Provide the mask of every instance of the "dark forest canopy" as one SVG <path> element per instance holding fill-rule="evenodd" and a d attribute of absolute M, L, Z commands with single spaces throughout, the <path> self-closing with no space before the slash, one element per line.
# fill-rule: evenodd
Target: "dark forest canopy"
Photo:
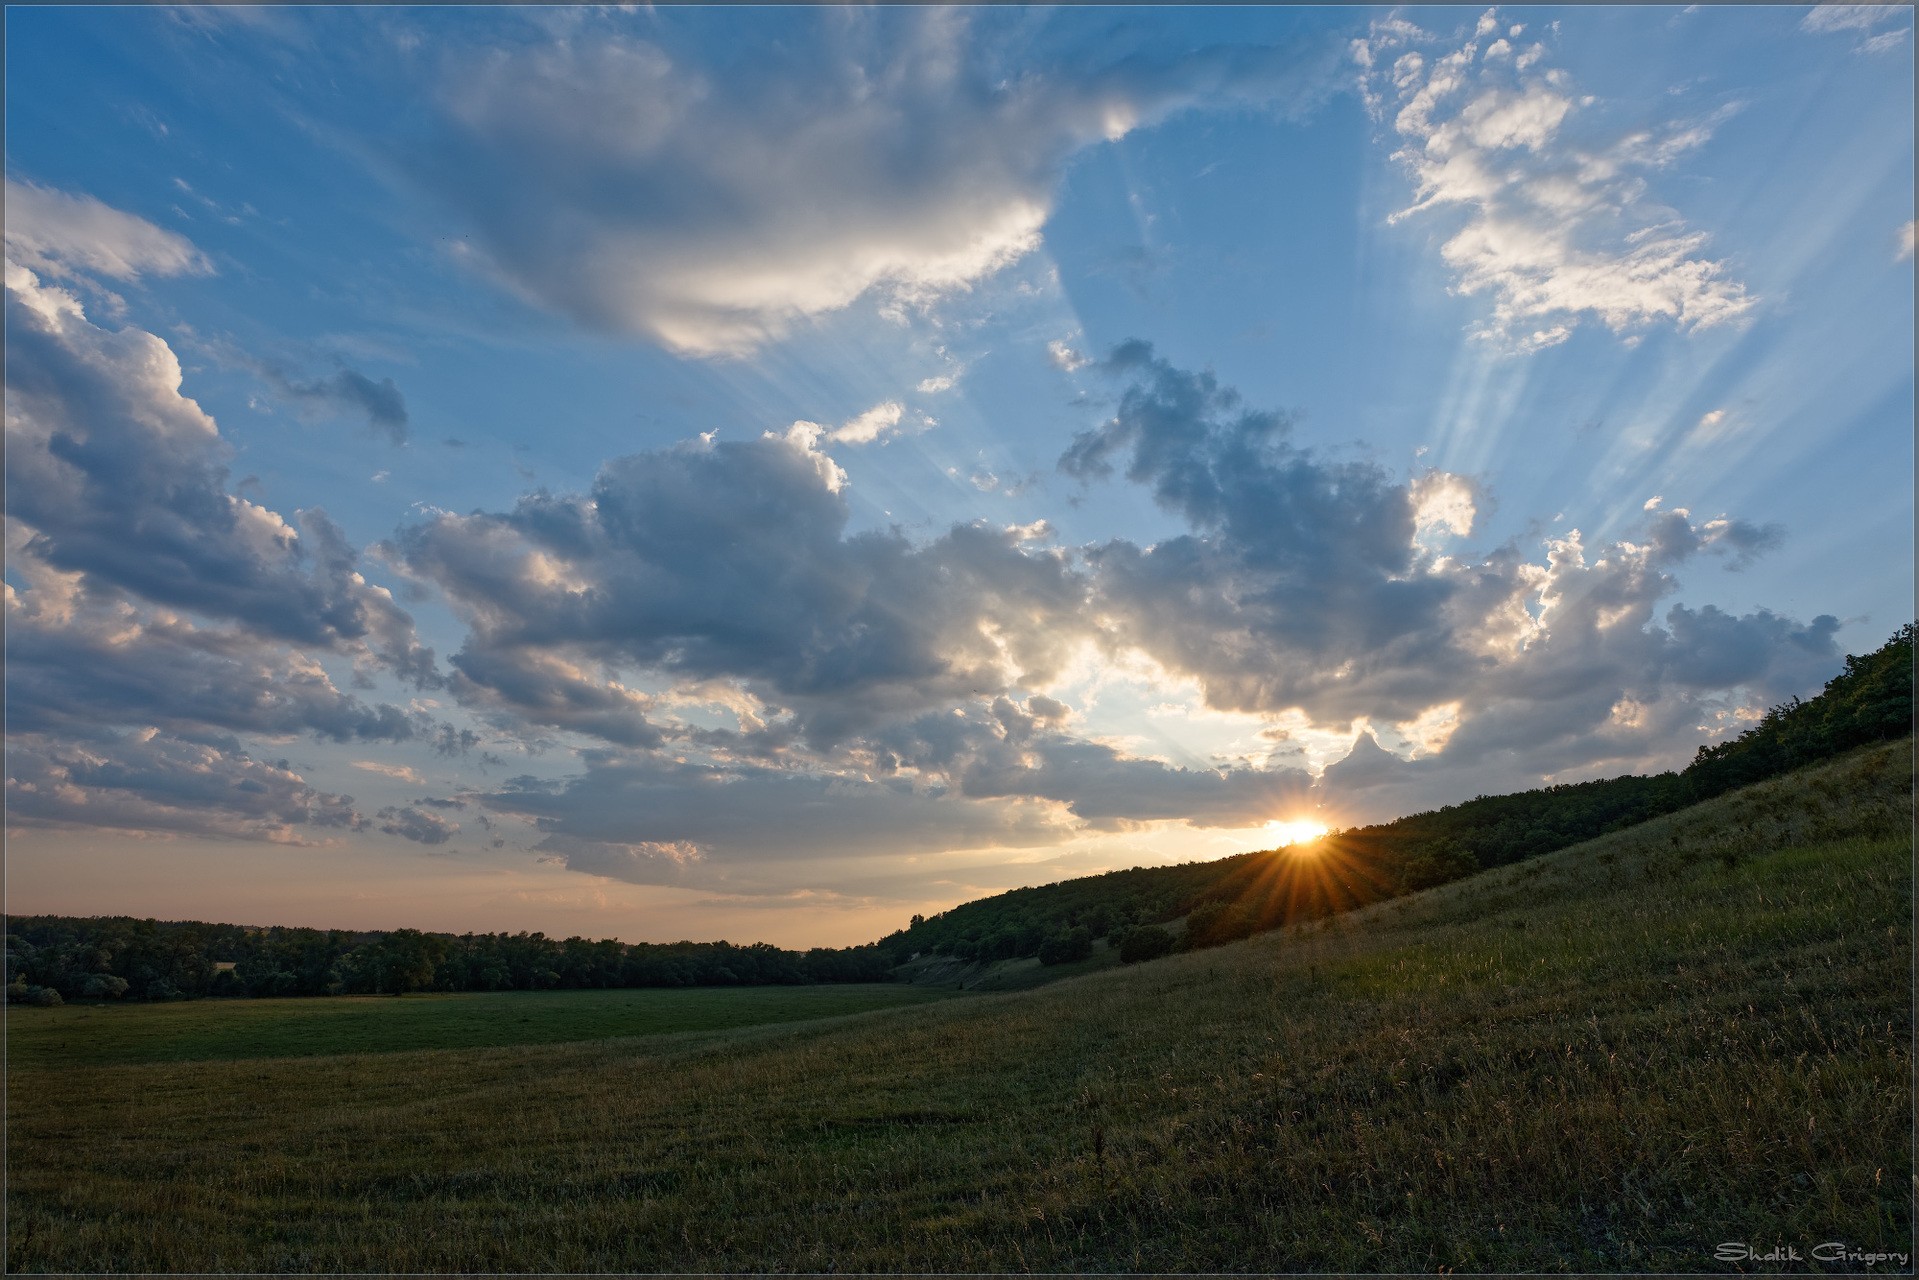
<path fill-rule="evenodd" d="M 653 944 L 547 938 L 543 933 L 443 935 L 415 931 L 355 932 L 97 917 L 15 917 L 7 922 L 6 963 L 9 1001 L 288 995 L 885 981 L 912 956 L 931 952 L 973 962 L 1036 956 L 1044 963 L 1066 963 L 1087 955 L 1094 939 L 1109 938 L 1126 961 L 1232 940 L 1258 931 L 1362 906 L 1571 845 L 1851 750 L 1913 732 L 1914 627 L 1908 624 L 1872 655 L 1853 657 L 1816 698 L 1773 706 L 1752 729 L 1725 743 L 1702 747 L 1685 771 L 1560 785 L 1470 801 L 1384 823 L 1328 834 L 1307 854 L 1279 849 L 1166 867 L 1138 868 L 1012 891 L 955 907 L 866 946 L 789 951 L 766 944 L 693 943 Z M 1177 939 L 1159 926 L 1183 917 L 1187 927 Z"/>

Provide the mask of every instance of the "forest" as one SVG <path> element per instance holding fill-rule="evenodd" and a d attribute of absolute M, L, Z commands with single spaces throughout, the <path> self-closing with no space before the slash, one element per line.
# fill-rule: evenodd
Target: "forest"
<path fill-rule="evenodd" d="M 1081 959 L 1103 937 L 1129 962 L 1232 940 L 1301 920 L 1316 919 L 1570 846 L 1865 745 L 1912 733 L 1915 626 L 1908 624 L 1869 656 L 1851 656 L 1818 696 L 1777 705 L 1738 738 L 1700 748 L 1685 771 L 1565 784 L 1466 802 L 1380 824 L 1329 833 L 1310 849 L 1250 852 L 1212 861 L 1109 872 L 964 903 L 863 946 L 792 951 L 765 944 L 552 939 L 540 933 L 443 935 L 410 930 L 364 932 L 97 917 L 26 916 L 9 919 L 4 943 L 8 1001 L 47 1004 L 76 999 L 142 999 L 642 987 L 723 986 L 887 981 L 905 960 L 926 952 L 981 962 L 1030 957 L 1051 965 Z"/>

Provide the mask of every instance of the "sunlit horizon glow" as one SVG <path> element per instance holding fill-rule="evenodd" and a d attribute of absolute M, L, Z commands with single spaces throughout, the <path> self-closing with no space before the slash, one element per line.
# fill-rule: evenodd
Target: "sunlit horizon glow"
<path fill-rule="evenodd" d="M 1313 843 L 1327 835 L 1330 829 L 1326 824 L 1315 819 L 1300 818 L 1274 821 L 1267 824 L 1266 829 L 1274 840 L 1274 848 Z"/>
<path fill-rule="evenodd" d="M 1789 8 L 880 7 L 22 7 L 7 12 L 5 677 L 7 892 L 11 911 L 825 945 L 867 942 L 919 914 L 1024 885 L 1284 846 L 1272 892 L 1330 906 L 1380 870 L 1322 833 L 1533 786 L 1673 768 L 1825 681 L 1913 617 L 1912 11 L 1863 7 L 1837 24 Z"/>

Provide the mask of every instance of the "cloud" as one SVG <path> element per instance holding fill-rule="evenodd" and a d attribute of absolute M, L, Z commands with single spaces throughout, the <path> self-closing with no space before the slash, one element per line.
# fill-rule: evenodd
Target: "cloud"
<path fill-rule="evenodd" d="M 455 695 L 555 727 L 584 728 L 581 716 L 615 712 L 630 744 L 643 745 L 643 703 L 629 696 L 610 708 L 614 670 L 635 669 L 677 681 L 732 680 L 762 705 L 793 710 L 815 744 L 828 744 L 882 721 L 1052 678 L 1067 658 L 1083 589 L 1061 552 L 1033 547 L 1030 531 L 964 524 L 918 546 L 897 531 L 849 534 L 843 475 L 803 431 L 742 442 L 700 442 L 609 461 L 586 494 L 535 493 L 506 513 L 443 514 L 401 532 L 391 552 L 410 572 L 439 586 L 469 626 L 466 642 L 453 658 Z"/>
<path fill-rule="evenodd" d="M 352 767 L 393 779 L 422 785 L 425 780 L 411 767 L 383 762 L 367 760 L 351 761 Z"/>
<path fill-rule="evenodd" d="M 1355 44 L 1365 96 L 1376 112 L 1392 111 L 1392 127 L 1405 143 L 1393 156 L 1413 179 L 1415 200 L 1391 220 L 1450 210 L 1460 219 L 1440 250 L 1463 295 L 1490 297 L 1493 309 L 1476 333 L 1512 351 L 1529 351 L 1563 342 L 1588 318 L 1619 334 L 1664 322 L 1688 332 L 1728 323 L 1746 314 L 1755 302 L 1722 262 L 1704 256 L 1709 237 L 1650 199 L 1649 178 L 1705 143 L 1731 107 L 1707 118 L 1670 122 L 1609 136 L 1583 118 L 1593 99 L 1577 95 L 1566 72 L 1543 65 L 1546 49 L 1537 42 L 1516 53 L 1484 38 L 1496 28 L 1483 22 L 1468 43 L 1442 56 L 1426 48 L 1431 38 L 1402 22 L 1374 24 L 1369 38 Z"/>
<path fill-rule="evenodd" d="M 82 194 L 71 194 L 37 184 L 6 179 L 5 187 L 7 255 L 10 259 L 45 276 L 70 277 L 77 271 L 131 283 L 146 275 L 164 276 L 212 274 L 212 263 L 185 238 Z"/>
<path fill-rule="evenodd" d="M 394 807 L 381 808 L 376 815 L 381 832 L 428 846 L 445 844 L 461 829 L 459 824 L 410 806 Z"/>
<path fill-rule="evenodd" d="M 891 759 L 923 776 L 930 774 L 953 780 L 967 797 L 1041 799 L 1058 802 L 1076 818 L 1095 829 L 1118 829 L 1156 821 L 1182 821 L 1198 827 L 1239 827 L 1259 825 L 1308 796 L 1313 780 L 1304 769 L 1188 768 L 1126 754 L 1114 746 L 1074 736 L 1058 727 L 1067 709 L 1049 698 L 1033 697 L 1022 705 L 1002 696 L 989 707 L 958 716 L 937 713 L 876 738 Z"/>
<path fill-rule="evenodd" d="M 1911 18 L 1912 6 L 1903 4 L 1819 4 L 1809 10 L 1801 22 L 1801 29 L 1815 35 L 1848 32 L 1868 33 L 1878 26 Z M 1862 34 L 1852 53 L 1870 56 L 1897 48 L 1910 34 L 1912 27 L 1909 20 L 1896 29 L 1868 36 Z"/>
<path fill-rule="evenodd" d="M 1704 553 L 1740 568 L 1781 540 L 1778 527 L 1649 507 L 1627 538 L 1591 547 L 1577 529 L 1547 541 L 1541 564 L 1510 543 L 1483 555 L 1438 556 L 1422 546 L 1420 514 L 1443 492 L 1447 522 L 1467 519 L 1453 481 L 1401 480 L 1370 464 L 1329 462 L 1293 445 L 1286 416 L 1249 408 L 1208 374 L 1180 370 L 1135 342 L 1122 345 L 1102 366 L 1128 383 L 1110 420 L 1076 438 L 1061 459 L 1062 471 L 1088 479 L 1124 472 L 1193 530 L 1145 547 L 1120 539 L 1083 550 L 1091 573 L 1091 608 L 1111 652 L 1141 651 L 1171 672 L 1198 680 L 1206 703 L 1217 710 L 1277 716 L 1298 710 L 1321 728 L 1365 722 L 1417 727 L 1443 710 L 1451 731 L 1415 776 L 1471 779 L 1475 767 L 1528 787 L 1556 768 L 1643 767 L 1693 743 L 1702 706 L 1737 689 L 1769 701 L 1818 686 L 1837 659 L 1830 616 L 1802 625 L 1762 609 L 1742 616 L 1661 603 L 1680 586 L 1671 571 Z M 1608 725 L 1611 710 L 1625 698 L 1657 711 L 1635 726 Z"/>
<path fill-rule="evenodd" d="M 1886 22 L 1895 21 L 1910 11 L 1908 6 L 1895 4 L 1843 4 L 1821 3 L 1810 7 L 1800 22 L 1801 30 L 1820 34 L 1853 30 L 1870 30 Z"/>
<path fill-rule="evenodd" d="M 1421 546 L 1428 546 L 1447 537 L 1464 537 L 1472 533 L 1482 496 L 1474 483 L 1466 477 L 1436 470 L 1414 479 L 1410 489 L 1417 540 Z"/>
<path fill-rule="evenodd" d="M 1909 219 L 1896 233 L 1895 261 L 1908 261 L 1914 256 L 1915 238 L 1915 222 Z"/>
<path fill-rule="evenodd" d="M 816 878 L 821 858 L 864 860 L 955 849 L 1049 844 L 1068 833 L 1044 805 L 959 798 L 948 787 L 905 778 L 871 779 L 854 770 L 803 771 L 743 762 L 722 765 L 588 752 L 586 772 L 557 785 L 525 777 L 475 799 L 490 809 L 528 819 L 544 835 L 538 849 L 562 858 L 570 868 L 640 883 L 696 883 L 750 892 L 782 890 Z"/>
<path fill-rule="evenodd" d="M 1861 55 L 1873 55 L 1890 51 L 1899 47 L 1911 33 L 1911 26 L 1894 31 L 1881 33 L 1862 40 L 1852 52 Z"/>
<path fill-rule="evenodd" d="M 1094 578 L 1093 606 L 1113 647 L 1143 649 L 1159 662 L 1200 679 L 1210 705 L 1220 709 L 1278 712 L 1295 705 L 1325 715 L 1352 704 L 1410 719 L 1427 704 L 1406 702 L 1463 674 L 1473 663 L 1450 639 L 1449 611 L 1465 585 L 1457 575 L 1416 571 L 1416 509 L 1411 488 L 1370 463 L 1328 463 L 1288 442 L 1292 423 L 1284 414 L 1248 408 L 1210 375 L 1176 369 L 1139 342 L 1118 347 L 1102 367 L 1130 381 L 1111 420 L 1077 436 L 1059 463 L 1067 474 L 1091 480 L 1123 468 L 1126 479 L 1148 487 L 1161 507 L 1183 518 L 1193 531 L 1145 548 L 1122 538 L 1086 550 Z M 1364 673 L 1374 666 L 1391 674 L 1376 682 Z"/>
<path fill-rule="evenodd" d="M 407 441 L 409 418 L 404 396 L 390 377 L 375 381 L 357 370 L 343 366 L 330 376 L 307 380 L 293 379 L 276 370 L 270 370 L 269 378 L 278 393 L 306 411 L 317 413 L 345 412 L 365 415 L 370 425 L 387 435 L 396 446 Z"/>
<path fill-rule="evenodd" d="M 92 726 L 152 725 L 187 733 L 209 728 L 279 737 L 306 733 L 338 741 L 405 741 L 426 729 L 427 723 L 389 704 L 370 705 L 338 689 L 322 667 L 309 657 L 238 628 L 202 628 L 177 615 L 87 592 L 61 616 L 43 585 L 18 592 L 6 586 L 7 651 L 7 718 L 10 729 L 72 731 Z M 25 557 L 13 556 L 8 567 L 21 572 Z"/>
<path fill-rule="evenodd" d="M 1074 372 L 1092 362 L 1090 358 L 1082 354 L 1063 340 L 1055 339 L 1048 342 L 1047 349 L 1050 362 L 1057 368 L 1064 372 Z"/>
<path fill-rule="evenodd" d="M 1483 552 L 1465 545 L 1489 496 L 1472 479 L 1435 471 L 1400 477 L 1374 463 L 1328 459 L 1293 442 L 1291 420 L 1131 341 L 1099 363 L 1122 386 L 1110 418 L 1073 438 L 1059 466 L 1087 483 L 1118 477 L 1140 486 L 1188 530 L 1146 546 L 1122 539 L 1064 550 L 1042 529 L 962 525 L 916 542 L 897 530 L 850 534 L 845 477 L 807 430 L 727 444 L 708 439 L 608 462 L 586 494 L 531 493 L 507 513 L 439 514 L 400 533 L 388 554 L 445 595 L 468 626 L 450 687 L 466 706 L 520 732 L 566 730 L 611 744 L 583 749 L 585 773 L 557 782 L 519 781 L 478 801 L 535 823 L 545 852 L 574 868 L 639 881 L 789 888 L 839 858 L 956 847 L 1039 846 L 1082 832 L 1177 820 L 1195 826 L 1256 826 L 1316 795 L 1357 812 L 1498 778 L 1518 788 L 1550 774 L 1663 767 L 1738 706 L 1812 688 L 1832 670 L 1835 622 L 1673 605 L 1677 568 L 1713 555 L 1738 568 L 1780 541 L 1777 527 L 1649 505 L 1620 539 L 1592 544 L 1576 530 L 1546 541 L 1542 560 L 1512 542 Z M 1379 737 L 1317 788 L 1302 767 L 1168 763 L 1077 732 L 1051 691 L 1088 646 L 1194 680 L 1211 709 L 1308 724 L 1321 735 L 1373 725 Z M 737 731 L 684 717 L 697 706 L 733 714 Z"/>
<path fill-rule="evenodd" d="M 1811 34 L 1861 33 L 1860 40 L 1851 51 L 1855 54 L 1869 56 L 1896 49 L 1911 33 L 1911 6 L 1903 4 L 1838 4 L 1822 3 L 1811 8 L 1801 20 L 1801 29 Z M 1872 35 L 1862 34 L 1889 23 L 1897 23 L 1906 20 L 1895 29 Z"/>
<path fill-rule="evenodd" d="M 357 554 L 323 510 L 308 509 L 292 524 L 275 511 L 227 491 L 229 449 L 213 419 L 181 391 L 181 365 L 167 342 L 138 328 L 104 329 L 91 323 L 77 298 L 11 260 L 7 261 L 8 403 L 6 470 L 11 516 L 33 530 L 25 549 L 58 571 L 85 574 L 89 584 L 119 589 L 166 608 L 191 610 L 277 640 L 365 656 L 418 683 L 436 679 L 432 652 L 418 642 L 411 619 L 384 588 L 369 584 L 357 569 Z"/>
<path fill-rule="evenodd" d="M 8 792 L 10 821 L 309 843 L 313 831 L 364 827 L 349 798 L 317 790 L 284 763 L 263 763 L 232 734 L 363 742 L 406 741 L 435 727 L 429 716 L 342 692 L 314 654 L 350 660 L 356 682 L 382 667 L 421 686 L 439 680 L 432 652 L 419 643 L 410 617 L 357 570 L 357 554 L 324 512 L 309 509 L 293 521 L 228 491 L 227 446 L 212 418 L 182 392 L 181 365 L 167 342 L 138 328 L 107 329 L 92 322 L 76 294 L 46 282 L 18 258 L 44 262 L 57 252 L 59 272 L 86 286 L 85 270 L 117 277 L 198 269 L 170 238 L 136 235 L 122 214 L 108 218 L 82 197 L 62 197 L 81 227 L 61 241 L 42 231 L 9 239 L 7 265 L 6 550 Z"/>
<path fill-rule="evenodd" d="M 679 353 L 739 355 L 783 334 L 797 321 L 837 310 L 872 292 L 909 306 L 968 287 L 1037 247 L 1066 161 L 1076 152 L 1195 106 L 1300 104 L 1324 87 L 1324 50 L 1316 48 L 1210 48 L 1129 59 L 1088 73 L 1062 68 L 1007 78 L 978 27 L 997 20 L 974 11 L 928 7 L 820 23 L 826 47 L 783 46 L 779 61 L 717 74 L 615 29 L 493 52 L 454 68 L 439 90 L 440 131 L 396 164 L 475 229 L 474 262 L 526 297 L 592 328 L 646 336 Z"/>
<path fill-rule="evenodd" d="M 822 439 L 831 443 L 866 444 L 884 440 L 898 433 L 900 421 L 904 411 L 903 405 L 896 401 L 888 401 L 876 405 L 835 428 L 827 428 L 818 423 L 802 420 L 793 422 L 787 433 L 788 437 L 810 449 Z"/>
<path fill-rule="evenodd" d="M 8 825 L 86 827 L 308 845 L 325 840 L 330 832 L 358 830 L 366 821 L 352 809 L 352 797 L 321 792 L 307 784 L 286 762 L 269 763 L 252 758 L 234 740 L 190 738 L 146 729 L 124 734 L 98 734 L 65 741 L 34 733 L 8 733 L 6 795 Z"/>

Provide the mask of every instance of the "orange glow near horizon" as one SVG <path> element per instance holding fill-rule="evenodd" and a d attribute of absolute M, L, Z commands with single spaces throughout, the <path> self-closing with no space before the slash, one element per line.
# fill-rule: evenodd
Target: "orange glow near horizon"
<path fill-rule="evenodd" d="M 1264 829 L 1275 838 L 1275 847 L 1309 843 L 1327 835 L 1329 828 L 1323 823 L 1307 817 L 1268 822 Z"/>

